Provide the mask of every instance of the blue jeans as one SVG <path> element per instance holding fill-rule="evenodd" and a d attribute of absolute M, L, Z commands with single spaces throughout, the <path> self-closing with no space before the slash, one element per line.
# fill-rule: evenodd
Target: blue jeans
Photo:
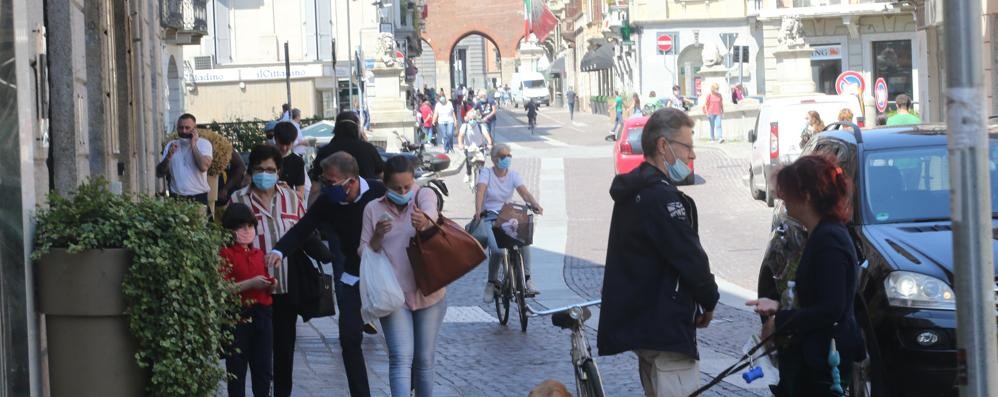
<path fill-rule="evenodd" d="M 453 150 L 454 132 L 454 123 L 439 123 L 438 126 L 439 129 L 438 133 L 442 136 L 443 140 L 444 149 L 447 153 Z"/>
<path fill-rule="evenodd" d="M 434 383 L 434 355 L 438 334 L 447 309 L 446 298 L 431 306 L 420 310 L 412 311 L 405 307 L 380 320 L 384 331 L 389 353 L 389 374 L 391 394 L 394 397 L 409 397 L 414 383 L 416 396 L 432 396 Z"/>
<path fill-rule="evenodd" d="M 711 141 L 723 139 L 722 124 L 722 115 L 708 115 L 708 119 L 710 126 L 710 137 Z"/>
<path fill-rule="evenodd" d="M 493 229 L 494 224 L 497 218 L 497 214 L 489 212 L 487 216 L 482 217 L 481 221 L 487 230 L 487 247 L 488 255 L 487 259 L 489 268 L 488 281 L 493 282 L 498 282 L 498 274 L 500 261 L 502 257 L 502 251 L 499 247 Z M 531 272 L 530 252 L 529 247 L 520 247 L 520 251 L 523 261 L 525 277 L 529 279 Z"/>
<path fill-rule="evenodd" d="M 432 126 L 428 127 L 424 126 L 420 128 L 422 132 L 422 137 L 420 137 L 420 142 L 422 143 L 426 143 L 433 142 L 433 128 Z"/>
<path fill-rule="evenodd" d="M 611 132 L 617 136 L 619 136 L 619 131 L 623 126 L 623 112 L 621 111 L 617 111 L 616 114 L 614 127 L 612 128 Z"/>

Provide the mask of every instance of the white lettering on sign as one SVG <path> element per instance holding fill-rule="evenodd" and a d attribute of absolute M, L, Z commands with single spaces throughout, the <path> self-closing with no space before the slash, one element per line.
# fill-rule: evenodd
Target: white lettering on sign
<path fill-rule="evenodd" d="M 812 46 L 811 60 L 838 60 L 842 58 L 841 51 L 841 45 L 818 45 L 816 46 Z"/>
<path fill-rule="evenodd" d="M 193 72 L 193 78 L 195 82 L 200 83 L 233 82 L 236 81 L 251 81 L 274 80 L 285 79 L 287 74 L 284 66 L 269 67 L 228 68 L 205 70 L 197 70 Z M 295 79 L 300 78 L 319 77 L 323 76 L 322 65 L 314 64 L 309 65 L 293 65 L 290 69 L 290 78 Z"/>

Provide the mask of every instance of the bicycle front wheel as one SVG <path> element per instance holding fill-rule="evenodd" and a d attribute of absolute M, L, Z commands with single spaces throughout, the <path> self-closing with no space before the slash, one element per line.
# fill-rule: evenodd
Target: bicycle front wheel
<path fill-rule="evenodd" d="M 508 325 L 510 302 L 511 279 L 509 276 L 508 267 L 504 260 L 499 267 L 499 274 L 498 276 L 499 284 L 498 288 L 494 290 L 494 300 L 496 312 L 500 325 Z"/>
<path fill-rule="evenodd" d="M 578 388 L 580 393 L 580 397 L 604 397 L 604 393 L 603 386 L 599 372 L 594 361 L 590 358 L 585 360 L 582 364 L 581 371 L 577 371 L 576 379 Z"/>
<path fill-rule="evenodd" d="M 528 325 L 528 321 L 526 301 L 526 285 L 521 253 L 517 250 L 509 252 L 510 264 L 516 281 L 515 296 L 518 308 L 521 330 L 521 332 L 526 332 Z"/>

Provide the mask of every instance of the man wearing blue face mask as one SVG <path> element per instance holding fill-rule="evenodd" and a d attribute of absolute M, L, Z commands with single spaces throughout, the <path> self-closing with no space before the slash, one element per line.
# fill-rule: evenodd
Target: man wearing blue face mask
<path fill-rule="evenodd" d="M 335 288 L 339 310 L 339 330 L 341 347 L 351 396 L 368 396 L 370 393 L 362 347 L 364 323 L 360 314 L 361 305 L 358 281 L 360 258 L 358 253 L 364 209 L 368 203 L 385 195 L 386 189 L 383 183 L 374 179 L 365 179 L 359 176 L 359 166 L 354 157 L 345 151 L 338 151 L 320 161 L 321 173 L 317 176 L 322 186 L 319 196 L 309 208 L 305 216 L 276 243 L 268 258 L 268 263 L 279 263 L 285 252 L 295 252 L 318 227 L 327 226 L 335 230 L 345 259 L 344 263 L 334 262 L 334 275 L 337 282 Z"/>
<path fill-rule="evenodd" d="M 684 180 L 690 173 L 687 163 L 695 158 L 692 133 L 693 121 L 681 110 L 670 108 L 654 112 L 643 128 L 641 142 L 645 162 L 631 172 L 616 176 L 609 191 L 614 203 L 611 221 L 602 293 L 602 309 L 599 323 L 597 344 L 600 356 L 632 351 L 638 356 L 640 380 L 647 396 L 689 395 L 698 387 L 699 379 L 696 328 L 708 327 L 719 297 L 717 285 L 710 270 L 707 256 L 700 243 L 697 228 L 697 210 L 694 201 L 676 188 L 675 183 Z"/>

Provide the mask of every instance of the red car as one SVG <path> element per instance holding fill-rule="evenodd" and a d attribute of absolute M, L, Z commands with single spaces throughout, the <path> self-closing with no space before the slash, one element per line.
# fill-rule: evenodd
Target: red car
<path fill-rule="evenodd" d="M 614 146 L 614 165 L 616 174 L 620 174 L 627 173 L 640 165 L 644 158 L 641 146 L 641 138 L 643 128 L 649 118 L 647 115 L 643 117 L 635 117 L 625 120 L 622 133 L 620 137 L 616 142 Z M 692 172 L 694 168 L 693 159 L 687 164 L 691 170 L 691 174 L 681 184 L 686 185 L 693 184 L 694 176 Z"/>

